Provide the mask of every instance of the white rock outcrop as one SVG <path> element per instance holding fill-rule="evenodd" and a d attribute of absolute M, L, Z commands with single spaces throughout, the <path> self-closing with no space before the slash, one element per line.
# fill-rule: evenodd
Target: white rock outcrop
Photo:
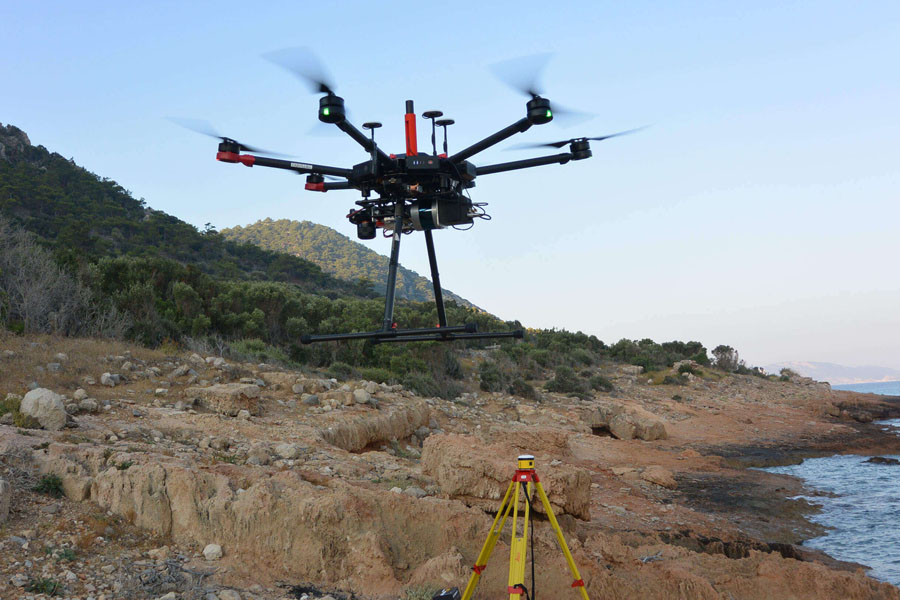
<path fill-rule="evenodd" d="M 21 403 L 20 410 L 23 414 L 33 417 L 38 420 L 42 428 L 49 430 L 60 430 L 66 425 L 66 413 L 64 404 L 60 395 L 46 388 L 36 388 L 25 395 Z"/>

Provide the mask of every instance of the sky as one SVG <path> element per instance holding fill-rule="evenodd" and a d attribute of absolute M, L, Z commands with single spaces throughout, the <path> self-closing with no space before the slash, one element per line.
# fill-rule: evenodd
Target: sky
<path fill-rule="evenodd" d="M 300 81 L 262 58 L 269 51 L 300 46 L 312 48 L 325 63 L 357 126 L 373 119 L 384 123 L 376 138 L 385 151 L 403 153 L 403 103 L 412 98 L 419 113 L 436 108 L 457 122 L 448 130 L 451 154 L 524 116 L 524 98 L 495 78 L 489 66 L 507 59 L 550 51 L 541 90 L 553 101 L 597 116 L 572 128 L 543 124 L 473 158 L 479 165 L 539 156 L 542 152 L 507 150 L 517 143 L 554 141 L 650 126 L 636 134 L 593 143 L 593 159 L 480 177 L 470 195 L 494 217 L 465 232 L 449 230 L 434 233 L 441 278 L 444 286 L 504 319 L 517 319 L 527 326 L 585 331 L 611 344 L 619 339 L 699 340 L 709 348 L 729 344 L 752 366 L 792 360 L 900 367 L 900 234 L 900 165 L 897 140 L 900 133 L 900 3 L 892 2 L 482 2 L 424 3 L 376 2 L 222 2 L 9 2 L 0 4 L 0 122 L 23 128 L 32 140 L 121 185 L 148 204 L 200 227 L 246 225 L 267 217 L 314 221 L 355 238 L 355 227 L 344 218 L 358 196 L 353 192 L 304 192 L 304 178 L 289 172 L 215 162 L 216 141 L 178 127 L 166 117 L 205 118 L 225 135 L 310 162 L 347 167 L 367 159 L 363 149 L 341 133 L 323 135 L 316 122 L 317 100 Z M 421 234 L 403 237 L 401 263 L 425 276 L 429 271 Z M 419 119 L 419 149 L 430 144 L 425 120 Z M 389 241 L 379 238 L 365 244 L 383 254 L 389 253 Z"/>

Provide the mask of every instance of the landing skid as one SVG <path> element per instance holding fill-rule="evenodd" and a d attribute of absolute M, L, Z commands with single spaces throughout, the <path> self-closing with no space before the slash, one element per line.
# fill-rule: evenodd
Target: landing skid
<path fill-rule="evenodd" d="M 399 251 L 402 234 L 404 199 L 396 199 L 395 204 L 395 223 L 386 289 L 385 309 L 382 329 L 378 331 L 345 333 L 340 334 L 304 335 L 300 338 L 301 343 L 306 344 L 318 342 L 364 339 L 371 340 L 375 343 L 433 341 L 452 341 L 462 339 L 523 338 L 524 333 L 521 329 L 505 332 L 478 332 L 475 323 L 448 327 L 444 305 L 432 234 L 431 230 L 424 230 L 438 316 L 439 326 L 434 328 L 404 329 L 397 329 L 393 321 L 396 281 L 399 264 Z"/>

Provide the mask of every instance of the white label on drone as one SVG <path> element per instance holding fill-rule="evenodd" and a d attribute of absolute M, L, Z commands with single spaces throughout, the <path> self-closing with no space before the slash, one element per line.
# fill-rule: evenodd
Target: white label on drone
<path fill-rule="evenodd" d="M 310 164 L 291 162 L 290 165 L 293 168 L 312 170 L 312 165 Z"/>

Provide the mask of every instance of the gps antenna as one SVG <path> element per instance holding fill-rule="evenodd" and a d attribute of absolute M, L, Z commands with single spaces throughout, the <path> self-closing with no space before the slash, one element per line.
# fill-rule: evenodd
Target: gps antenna
<path fill-rule="evenodd" d="M 407 100 L 406 103 L 405 126 L 406 140 L 406 156 L 414 156 L 418 154 L 417 149 L 416 116 L 414 112 L 413 100 Z"/>

